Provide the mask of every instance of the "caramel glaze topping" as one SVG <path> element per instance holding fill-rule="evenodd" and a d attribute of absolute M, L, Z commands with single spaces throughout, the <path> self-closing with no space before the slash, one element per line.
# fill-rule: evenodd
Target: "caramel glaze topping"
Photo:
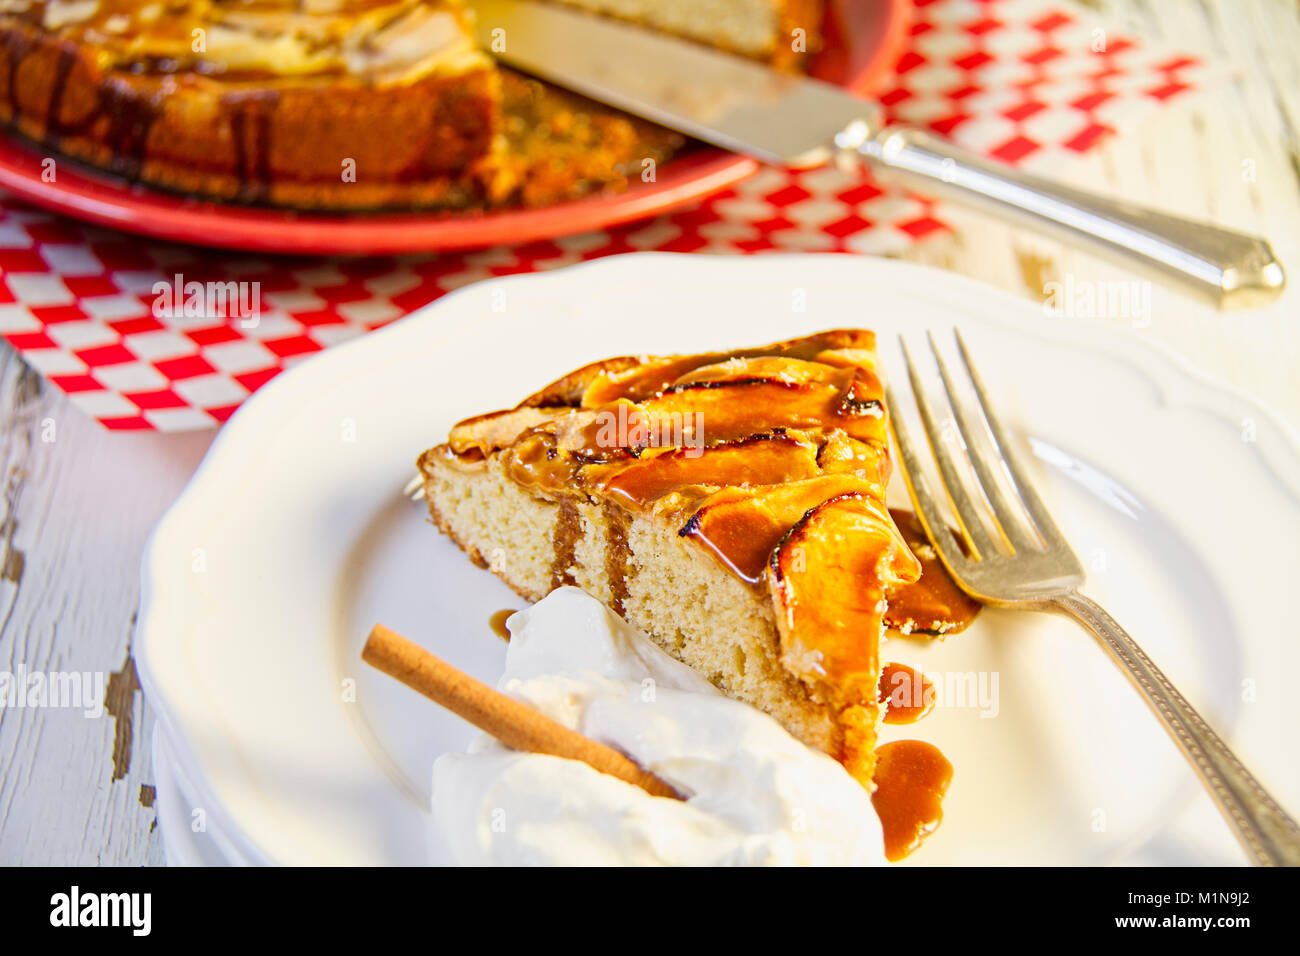
<path fill-rule="evenodd" d="M 136 74 L 179 74 L 222 75 L 229 79 L 264 79 L 287 75 L 375 75 L 482 68 L 488 61 L 472 47 L 473 30 L 460 6 L 412 0 L 182 0 L 165 4 L 153 0 L 0 0 L 0 14 L 26 21 L 72 43 L 90 43 L 97 48 L 100 67 Z"/>
<path fill-rule="evenodd" d="M 839 330 L 738 352 L 669 357 L 625 357 L 594 363 L 558 380 L 509 410 L 461 422 L 438 453 L 467 463 L 498 456 L 509 476 L 521 485 L 561 503 L 552 582 L 564 584 L 578 518 L 567 502 L 595 501 L 666 520 L 743 581 L 770 594 L 780 635 L 783 663 L 815 696 L 836 705 L 845 736 L 841 761 L 862 780 L 870 778 L 877 715 L 878 642 L 889 591 L 917 580 L 922 570 L 884 505 L 889 472 L 887 421 L 871 331 Z"/>

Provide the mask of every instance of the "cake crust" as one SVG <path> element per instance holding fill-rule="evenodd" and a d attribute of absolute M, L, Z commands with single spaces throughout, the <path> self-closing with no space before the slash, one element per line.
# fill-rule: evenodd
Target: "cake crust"
<path fill-rule="evenodd" d="M 777 69 L 792 71 L 799 69 L 809 54 L 818 51 L 821 41 L 822 0 L 559 0 L 564 3 L 604 15 L 626 20 L 744 56 L 765 61 Z"/>

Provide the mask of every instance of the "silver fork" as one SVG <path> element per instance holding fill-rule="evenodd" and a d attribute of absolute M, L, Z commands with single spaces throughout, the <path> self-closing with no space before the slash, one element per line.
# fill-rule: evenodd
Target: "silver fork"
<path fill-rule="evenodd" d="M 958 394 L 953 376 L 932 335 L 929 340 L 978 491 L 978 497 L 969 493 L 958 472 L 957 462 L 942 440 L 944 428 L 924 387 L 905 341 L 901 343 L 914 396 L 941 478 L 941 490 L 957 516 L 962 542 L 951 532 L 899 415 L 891 415 L 891 425 L 909 491 L 931 543 L 960 587 L 983 603 L 1031 610 L 1064 612 L 1091 632 L 1147 702 L 1192 765 L 1255 864 L 1300 866 L 1300 826 L 1287 814 L 1110 614 L 1078 591 L 1085 578 L 1082 565 L 1041 501 L 994 411 L 986 389 L 958 332 L 958 349 L 982 410 L 982 419 Z M 891 389 L 885 395 L 891 410 L 900 408 Z M 1000 483 L 994 475 L 998 469 L 1012 481 Z M 985 451 L 990 434 L 997 451 Z M 1003 484 L 1014 485 L 1009 495 Z"/>

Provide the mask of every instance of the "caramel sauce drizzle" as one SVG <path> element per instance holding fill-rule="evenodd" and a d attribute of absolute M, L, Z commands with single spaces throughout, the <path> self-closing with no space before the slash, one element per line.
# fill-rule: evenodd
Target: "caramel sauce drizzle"
<path fill-rule="evenodd" d="M 894 863 L 911 854 L 936 830 L 943 818 L 942 801 L 951 781 L 953 769 L 951 764 L 934 745 L 916 740 L 904 740 L 883 745 L 877 749 L 876 788 L 871 799 L 882 824 L 887 859 Z"/>

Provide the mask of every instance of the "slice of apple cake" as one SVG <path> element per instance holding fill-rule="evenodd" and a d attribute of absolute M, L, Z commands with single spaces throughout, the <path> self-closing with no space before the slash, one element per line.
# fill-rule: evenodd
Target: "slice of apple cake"
<path fill-rule="evenodd" d="M 920 569 L 884 504 L 889 471 L 887 414 L 870 331 L 840 329 L 759 348 L 687 356 L 614 358 L 583 367 L 533 394 L 512 409 L 467 419 L 453 428 L 447 441 L 425 452 L 418 461 L 433 521 L 475 560 L 532 602 L 559 586 L 574 585 L 593 594 L 727 694 L 768 712 L 796 736 L 838 758 L 864 785 L 870 785 L 878 723 L 879 642 L 889 589 L 918 579 Z"/>

